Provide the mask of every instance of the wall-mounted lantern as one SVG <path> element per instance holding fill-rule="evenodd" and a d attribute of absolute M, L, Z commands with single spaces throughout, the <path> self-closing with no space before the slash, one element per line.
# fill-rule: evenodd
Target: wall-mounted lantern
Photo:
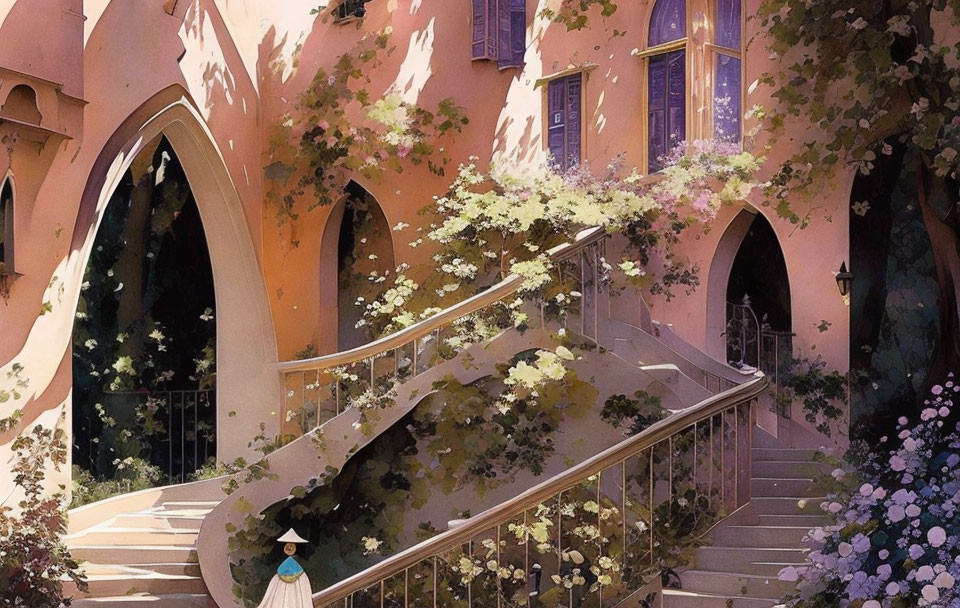
<path fill-rule="evenodd" d="M 850 272 L 848 270 L 844 261 L 836 275 L 836 280 L 841 296 L 847 301 L 849 298 L 851 292 L 854 275 Z"/>

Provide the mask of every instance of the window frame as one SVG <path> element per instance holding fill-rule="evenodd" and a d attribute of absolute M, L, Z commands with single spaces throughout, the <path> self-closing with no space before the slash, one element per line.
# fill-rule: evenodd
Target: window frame
<path fill-rule="evenodd" d="M 656 0 L 649 5 L 641 37 L 642 44 L 637 56 L 641 61 L 642 79 L 641 93 L 641 149 L 640 165 L 650 172 L 649 84 L 650 58 L 684 49 L 686 58 L 685 73 L 685 134 L 688 143 L 697 139 L 714 138 L 714 91 L 716 79 L 716 67 L 718 54 L 740 59 L 740 138 L 737 143 L 742 144 L 744 137 L 744 121 L 743 116 L 746 106 L 746 85 L 747 62 L 744 47 L 747 33 L 746 22 L 745 0 L 740 1 L 740 49 L 732 49 L 715 44 L 716 24 L 716 0 L 685 0 L 685 37 L 655 46 L 649 46 L 651 24 L 656 4 L 660 0 Z"/>
<path fill-rule="evenodd" d="M 588 156 L 587 149 L 588 144 L 587 135 L 588 131 L 585 116 L 587 84 L 589 80 L 589 75 L 598 65 L 590 63 L 566 69 L 541 78 L 536 81 L 535 88 L 542 88 L 541 121 L 541 131 L 542 149 L 546 155 L 550 155 L 549 138 L 550 121 L 549 116 L 549 83 L 577 74 L 581 76 L 580 93 L 580 119 L 579 123 L 580 139 L 580 153 L 577 161 L 580 166 L 586 164 Z M 570 167 L 561 169 L 566 170 Z"/>

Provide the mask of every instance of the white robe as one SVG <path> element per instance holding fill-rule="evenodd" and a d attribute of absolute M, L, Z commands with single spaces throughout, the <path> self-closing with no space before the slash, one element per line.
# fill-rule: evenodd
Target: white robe
<path fill-rule="evenodd" d="M 279 574 L 275 575 L 270 582 L 265 595 L 258 608 L 313 608 L 311 587 L 306 572 L 301 572 L 295 581 L 291 582 L 284 581 Z"/>

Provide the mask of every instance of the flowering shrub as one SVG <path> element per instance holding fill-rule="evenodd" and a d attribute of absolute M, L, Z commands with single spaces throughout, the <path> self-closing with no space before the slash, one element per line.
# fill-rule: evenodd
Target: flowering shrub
<path fill-rule="evenodd" d="M 36 426 L 28 433 L 21 434 L 13 443 L 14 461 L 12 469 L 16 490 L 23 494 L 16 510 L 8 505 L 0 506 L 0 602 L 4 606 L 28 606 L 32 608 L 59 608 L 70 605 L 70 598 L 63 597 L 63 581 L 70 580 L 81 590 L 86 590 L 87 586 L 77 561 L 72 558 L 61 538 L 67 531 L 66 498 L 62 490 L 52 494 L 44 487 L 46 472 L 51 468 L 58 469 L 67 462 L 67 446 L 63 430 Z M 7 428 L 11 421 L 7 419 L 0 422 L 0 427 Z"/>
<path fill-rule="evenodd" d="M 866 458 L 858 473 L 838 469 L 833 472 L 835 490 L 821 506 L 835 520 L 830 525 L 813 529 L 806 538 L 811 548 L 809 565 L 782 569 L 780 580 L 797 582 L 797 592 L 785 601 L 787 608 L 905 608 L 917 606 L 960 606 L 960 519 L 960 424 L 945 428 L 952 415 L 953 397 L 960 389 L 952 378 L 942 386 L 934 386 L 917 423 L 911 426 L 907 418 L 899 418 L 895 444 Z"/>

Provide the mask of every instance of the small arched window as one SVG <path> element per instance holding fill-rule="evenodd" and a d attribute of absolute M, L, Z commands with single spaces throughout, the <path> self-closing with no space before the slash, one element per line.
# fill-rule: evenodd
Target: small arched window
<path fill-rule="evenodd" d="M 0 263 L 4 264 L 9 272 L 14 270 L 14 209 L 13 190 L 10 179 L 5 179 L 0 190 Z"/>
<path fill-rule="evenodd" d="M 659 171 L 663 166 L 663 159 L 676 147 L 689 139 L 713 138 L 727 142 L 739 142 L 742 134 L 742 51 L 743 29 L 741 0 L 657 0 L 651 12 L 646 49 L 641 55 L 647 62 L 647 154 L 649 171 Z M 689 104 L 691 95 L 695 103 Z"/>

